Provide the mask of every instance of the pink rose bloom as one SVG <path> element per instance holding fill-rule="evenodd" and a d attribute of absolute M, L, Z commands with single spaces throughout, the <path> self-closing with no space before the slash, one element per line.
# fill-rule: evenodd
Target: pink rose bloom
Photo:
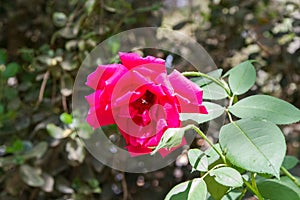
<path fill-rule="evenodd" d="M 202 97 L 203 91 L 197 85 L 186 78 L 175 69 L 171 74 L 167 74 L 164 60 L 150 56 L 143 58 L 135 53 L 124 53 L 120 52 L 119 55 L 122 64 L 101 65 L 87 77 L 86 85 L 95 90 L 95 92 L 85 97 L 90 106 L 86 121 L 95 129 L 101 126 L 116 124 L 127 145 L 126 147 L 128 151 L 132 156 L 144 154 L 149 154 L 158 144 L 164 132 L 169 128 L 174 128 L 181 127 L 181 123 L 179 117 L 179 113 L 200 113 L 207 114 L 207 110 L 202 104 Z"/>

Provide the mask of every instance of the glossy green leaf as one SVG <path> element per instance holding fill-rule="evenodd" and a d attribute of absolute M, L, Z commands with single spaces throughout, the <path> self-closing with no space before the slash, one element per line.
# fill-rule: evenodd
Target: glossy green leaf
<path fill-rule="evenodd" d="M 281 176 L 280 178 L 280 182 L 284 183 L 284 184 L 290 188 L 295 192 L 297 193 L 300 198 L 300 187 L 295 184 L 289 177 L 285 176 Z M 298 181 L 299 182 L 300 182 L 300 178 L 296 176 L 294 176 Z"/>
<path fill-rule="evenodd" d="M 71 115 L 67 113 L 63 113 L 60 115 L 60 119 L 63 123 L 67 124 L 71 124 L 73 120 L 72 115 Z"/>
<path fill-rule="evenodd" d="M 241 100 L 229 108 L 229 111 L 238 117 L 243 118 L 259 118 L 268 120 L 277 124 L 288 124 L 300 121 L 300 110 L 291 104 L 287 102 L 277 98 L 271 96 L 265 95 L 254 95 Z"/>
<path fill-rule="evenodd" d="M 239 95 L 244 93 L 248 91 L 254 84 L 256 80 L 256 71 L 251 61 L 246 61 L 239 64 L 227 72 L 224 76 L 230 75 L 229 76 L 229 80 L 228 78 L 229 85 L 232 91 L 235 95 Z"/>
<path fill-rule="evenodd" d="M 165 200 L 206 200 L 207 190 L 207 188 L 205 182 L 200 178 L 199 178 L 192 179 L 194 180 L 184 182 L 177 185 L 173 188 L 171 190 L 167 195 L 165 198 Z"/>
<path fill-rule="evenodd" d="M 208 159 L 208 165 L 210 165 L 217 161 L 220 157 L 218 153 L 211 147 L 204 152 L 206 155 Z M 219 152 L 223 152 L 222 151 L 219 144 L 217 143 L 218 144 L 214 144 L 215 148 L 221 151 Z"/>
<path fill-rule="evenodd" d="M 40 187 L 44 185 L 44 179 L 41 177 L 40 172 L 39 170 L 32 167 L 28 165 L 22 165 L 20 168 L 19 173 L 20 171 L 20 176 L 25 183 L 30 186 L 35 187 Z"/>
<path fill-rule="evenodd" d="M 257 186 L 260 192 L 265 199 L 278 200 L 299 200 L 300 198 L 299 193 L 289 186 L 290 185 L 282 181 L 270 179 L 267 179 L 263 181 L 258 183 Z M 298 190 L 300 189 L 298 188 L 297 188 Z"/>
<path fill-rule="evenodd" d="M 262 121 L 251 119 L 244 119 L 226 125 L 221 128 L 219 142 L 223 150 L 226 154 L 226 158 L 234 165 L 246 170 L 253 172 L 270 174 L 279 177 L 280 167 L 283 161 L 285 155 L 286 149 L 286 145 L 285 140 L 283 134 L 279 128 L 274 124 L 270 122 L 266 121 Z"/>
<path fill-rule="evenodd" d="M 229 189 L 229 187 L 223 185 L 217 182 L 214 177 L 213 177 L 209 175 L 205 177 L 204 180 L 207 186 L 207 189 L 209 193 L 213 199 L 214 200 L 219 200 L 226 194 Z M 209 199 L 211 199 L 210 197 Z"/>
<path fill-rule="evenodd" d="M 190 80 L 194 82 L 202 88 L 203 92 L 203 99 L 216 100 L 223 99 L 227 97 L 227 94 L 225 90 L 221 87 L 212 81 L 206 78 L 202 77 L 199 77 L 195 78 L 191 78 Z M 222 73 L 222 69 L 217 69 L 219 70 L 215 70 L 207 74 L 208 75 L 214 78 L 219 79 Z"/>
<path fill-rule="evenodd" d="M 231 191 L 225 195 L 224 196 L 221 200 L 236 200 L 240 197 L 241 193 L 240 191 L 233 190 Z"/>
<path fill-rule="evenodd" d="M 164 133 L 159 143 L 151 153 L 151 155 L 154 155 L 158 150 L 162 148 L 166 148 L 171 149 L 169 148 L 175 147 L 181 144 L 183 136 L 184 137 L 185 130 L 191 129 L 192 125 L 190 125 L 180 128 L 168 128 Z"/>
<path fill-rule="evenodd" d="M 197 170 L 203 172 L 207 171 L 208 169 L 208 161 L 206 155 L 199 149 L 190 149 L 188 152 L 188 158 L 190 163 L 193 168 L 193 170 Z"/>
<path fill-rule="evenodd" d="M 241 187 L 243 184 L 243 182 L 241 174 L 236 170 L 230 167 L 221 167 L 223 168 L 218 168 L 210 172 L 210 175 L 214 177 L 217 182 L 225 186 L 234 187 Z"/>
<path fill-rule="evenodd" d="M 6 67 L 5 71 L 2 72 L 2 76 L 5 78 L 14 77 L 20 69 L 20 65 L 14 62 L 10 63 L 9 63 Z"/>
<path fill-rule="evenodd" d="M 213 82 L 209 84 L 202 87 L 201 87 L 203 90 L 203 99 L 214 100 L 218 100 L 223 99 L 227 97 L 227 93 L 226 92 L 223 88 L 216 84 L 216 83 Z"/>
<path fill-rule="evenodd" d="M 214 119 L 220 116 L 224 113 L 225 108 L 217 104 L 209 102 L 203 102 L 203 104 L 206 108 L 208 112 L 208 114 L 192 113 L 180 113 L 180 119 L 181 121 L 192 120 L 198 123 L 203 123 Z"/>
<path fill-rule="evenodd" d="M 282 164 L 282 166 L 286 168 L 288 170 L 294 168 L 299 162 L 299 161 L 295 156 L 291 156 L 287 155 L 287 157 L 286 155 Z"/>

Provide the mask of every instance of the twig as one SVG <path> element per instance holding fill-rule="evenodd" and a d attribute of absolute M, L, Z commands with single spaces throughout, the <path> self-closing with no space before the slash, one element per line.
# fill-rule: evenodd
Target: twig
<path fill-rule="evenodd" d="M 61 93 L 62 97 L 62 104 L 64 112 L 68 112 L 68 110 L 66 96 L 65 97 L 63 93 Z M 64 78 L 61 78 L 61 88 L 65 88 L 65 83 Z"/>
<path fill-rule="evenodd" d="M 123 196 L 123 200 L 127 200 L 128 198 L 128 191 L 127 184 L 125 176 L 125 174 L 126 173 L 122 172 L 123 178 L 122 177 L 122 182 Z"/>
<path fill-rule="evenodd" d="M 43 101 L 43 97 L 46 86 L 47 80 L 49 79 L 50 73 L 48 70 L 44 75 L 43 78 L 42 84 L 41 85 L 39 94 L 37 104 L 36 102 L 36 107 Z"/>

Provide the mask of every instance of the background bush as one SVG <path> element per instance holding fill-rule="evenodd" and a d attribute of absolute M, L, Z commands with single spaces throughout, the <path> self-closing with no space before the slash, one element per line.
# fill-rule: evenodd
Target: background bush
<path fill-rule="evenodd" d="M 1 1 L 0 8 L 0 155 L 0 199 L 153 199 L 162 199 L 173 185 L 193 176 L 185 154 L 181 155 L 174 164 L 155 172 L 144 174 L 130 174 L 116 171 L 104 166 L 89 155 L 74 134 L 68 123 L 72 118 L 66 113 L 71 113 L 71 104 L 72 88 L 77 71 L 85 56 L 99 43 L 113 34 L 132 28 L 150 26 L 170 28 L 184 32 L 199 41 L 211 55 L 218 67 L 228 69 L 246 59 L 257 59 L 258 79 L 255 86 L 247 95 L 254 93 L 271 94 L 300 107 L 300 6 L 298 0 L 282 1 L 260 0 L 240 1 L 219 0 L 211 1 L 166 0 L 162 1 L 117 0 L 113 1 L 103 0 L 75 0 L 67 1 L 45 0 L 12 0 L 10 1 Z M 288 142 L 288 154 L 299 156 L 299 142 L 300 124 L 282 126 Z M 191 146 L 205 146 L 202 140 L 198 138 Z M 118 43 L 113 42 L 112 51 L 118 51 Z"/>

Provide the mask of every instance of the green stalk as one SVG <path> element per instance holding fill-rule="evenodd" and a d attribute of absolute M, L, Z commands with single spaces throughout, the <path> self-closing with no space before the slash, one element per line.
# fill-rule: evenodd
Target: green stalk
<path fill-rule="evenodd" d="M 225 164 L 219 164 L 217 165 L 216 165 L 204 174 L 201 178 L 202 179 L 204 179 L 209 173 L 217 168 L 223 167 L 227 165 Z"/>
<path fill-rule="evenodd" d="M 197 127 L 193 125 L 190 127 L 193 128 L 197 133 L 199 135 L 215 150 L 221 158 L 226 165 L 226 159 L 225 157 L 220 150 L 215 147 L 214 145 L 201 130 Z"/>
<path fill-rule="evenodd" d="M 259 200 L 264 200 L 264 199 L 258 190 L 258 189 L 255 188 L 243 178 L 243 181 L 244 183 L 247 187 L 248 188 L 256 195 Z"/>
<path fill-rule="evenodd" d="M 231 91 L 226 87 L 225 86 L 221 81 L 215 78 L 203 73 L 199 72 L 182 72 L 182 76 L 183 75 L 187 77 L 191 77 L 189 76 L 196 77 L 202 77 L 210 80 L 214 82 L 225 90 L 228 95 L 228 96 L 232 96 Z"/>
<path fill-rule="evenodd" d="M 280 168 L 283 173 L 289 178 L 300 188 L 300 184 L 297 178 L 292 175 L 285 167 L 281 166 L 281 168 Z"/>

